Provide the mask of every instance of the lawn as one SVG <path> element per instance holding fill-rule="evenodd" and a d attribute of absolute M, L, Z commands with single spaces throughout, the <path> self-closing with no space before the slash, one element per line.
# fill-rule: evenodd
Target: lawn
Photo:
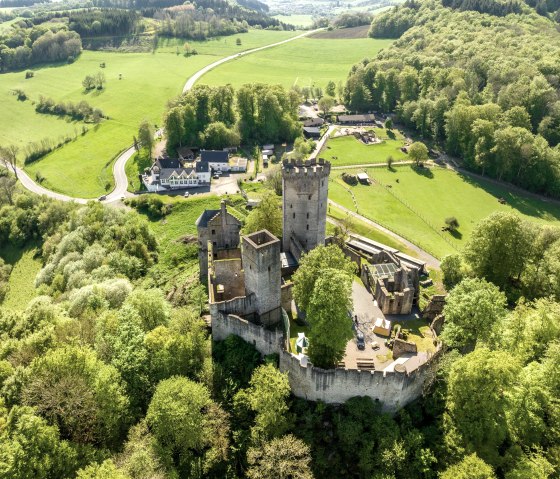
<path fill-rule="evenodd" d="M 282 22 L 300 27 L 308 27 L 312 25 L 314 20 L 313 15 L 299 14 L 294 15 L 273 15 L 273 17 Z"/>
<path fill-rule="evenodd" d="M 253 82 L 280 84 L 288 88 L 294 85 L 305 86 L 319 86 L 324 88 L 330 80 L 336 82 L 345 80 L 352 65 L 367 57 L 373 57 L 380 49 L 388 47 L 393 41 L 367 38 L 357 39 L 331 39 L 309 38 L 305 37 L 280 46 L 240 58 L 216 68 L 200 79 L 202 83 L 216 85 L 229 83 L 235 86 Z"/>
<path fill-rule="evenodd" d="M 390 134 L 392 138 L 388 136 L 387 130 L 380 128 L 374 128 L 376 136 L 382 140 L 382 143 L 366 145 L 352 135 L 347 136 L 330 138 L 322 151 L 320 156 L 331 162 L 333 166 L 340 166 L 385 163 L 388 157 L 392 156 L 395 161 L 402 161 L 407 160 L 407 155 L 400 150 L 404 144 L 402 135 L 395 130 L 391 130 Z"/>
<path fill-rule="evenodd" d="M 350 225 L 350 231 L 356 234 L 370 239 L 396 249 L 404 253 L 415 257 L 416 255 L 414 251 L 409 249 L 405 244 L 391 236 L 377 229 L 370 226 L 364 222 L 352 217 Z M 347 215 L 341 210 L 332 205 L 329 205 L 327 215 L 336 220 L 346 219 Z M 334 230 L 334 225 L 328 223 L 327 227 L 329 234 L 333 234 Z"/>
<path fill-rule="evenodd" d="M 0 308 L 6 308 L 6 310 L 24 310 L 30 300 L 36 296 L 35 283 L 35 278 L 41 267 L 41 261 L 35 257 L 38 251 L 36 245 L 30 245 L 22 249 L 8 245 L 0 250 L 0 255 L 5 261 L 13 266 L 9 281 L 9 289 L 5 299 Z"/>
<path fill-rule="evenodd" d="M 385 168 L 371 168 L 366 171 L 375 183 L 369 187 L 361 184 L 351 188 L 340 179 L 341 170 L 332 173 L 329 188 L 329 197 L 334 201 L 350 209 L 355 210 L 350 190 L 357 203 L 359 213 L 385 226 L 438 257 L 461 250 L 470 236 L 476 224 L 494 211 L 513 211 L 525 218 L 542 223 L 560 225 L 560 207 L 517 193 L 510 192 L 506 187 L 497 186 L 489 182 L 477 180 L 441 168 L 423 169 L 422 174 L 410 166 L 400 166 L 390 171 Z M 461 225 L 454 237 L 449 233 L 441 231 L 445 218 L 455 216 Z M 499 197 L 505 198 L 507 204 L 503 205 L 498 202 Z"/>
<path fill-rule="evenodd" d="M 129 146 L 141 120 L 146 119 L 155 124 L 160 124 L 167 100 L 179 94 L 187 78 L 204 66 L 231 53 L 295 36 L 297 32 L 252 31 L 222 40 L 190 43 L 200 54 L 188 58 L 175 54 L 176 46 L 170 41 L 155 53 L 128 53 L 93 51 L 84 51 L 74 64 L 40 66 L 30 69 L 35 72 L 34 78 L 26 80 L 23 72 L 0 74 L 0 144 L 15 143 L 23 149 L 27 144 L 47 137 L 56 139 L 68 135 L 73 136 L 81 131 L 82 124 L 36 113 L 32 104 L 41 95 L 60 100 L 78 102 L 82 100 L 102 109 L 109 118 L 96 127 L 90 125 L 87 133 L 45 157 L 26 168 L 33 178 L 38 172 L 45 178 L 43 186 L 74 196 L 92 198 L 98 196 L 113 186 L 111 169 L 114 158 Z M 105 90 L 85 93 L 81 84 L 84 77 L 102 70 L 107 81 Z M 29 101 L 19 102 L 12 93 L 14 89 L 22 89 L 29 97 Z M 234 40 L 239 37 L 242 41 L 239 47 Z M 105 62 L 106 68 L 99 68 L 100 62 Z"/>

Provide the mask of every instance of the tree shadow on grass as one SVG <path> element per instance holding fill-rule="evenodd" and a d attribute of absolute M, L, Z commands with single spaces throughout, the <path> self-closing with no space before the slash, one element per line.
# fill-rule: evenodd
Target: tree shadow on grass
<path fill-rule="evenodd" d="M 463 235 L 460 231 L 456 230 L 449 230 L 450 235 L 454 238 L 458 240 L 461 240 L 463 236 Z"/>
<path fill-rule="evenodd" d="M 553 217 L 560 221 L 560 207 L 554 203 L 550 203 L 545 200 L 530 196 L 530 193 L 526 195 L 513 187 L 510 189 L 507 184 L 502 185 L 498 185 L 489 180 L 481 179 L 462 172 L 458 174 L 462 180 L 476 188 L 480 188 L 489 194 L 495 197 L 497 208 L 499 208 L 498 200 L 503 197 L 506 201 L 506 204 L 525 215 L 540 218 Z"/>
<path fill-rule="evenodd" d="M 421 166 L 411 165 L 411 169 L 418 174 L 427 178 L 432 179 L 434 178 L 434 175 L 430 168 L 425 167 Z"/>
<path fill-rule="evenodd" d="M 394 132 L 392 130 L 388 129 L 386 129 L 386 134 L 388 138 L 392 140 L 396 140 L 396 136 Z"/>

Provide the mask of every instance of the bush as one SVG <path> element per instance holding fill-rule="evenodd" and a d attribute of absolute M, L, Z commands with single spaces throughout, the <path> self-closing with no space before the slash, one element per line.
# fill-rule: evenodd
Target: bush
<path fill-rule="evenodd" d="M 26 71 L 25 75 L 25 79 L 29 79 L 34 77 L 34 73 L 35 72 L 27 70 L 29 71 Z"/>
<path fill-rule="evenodd" d="M 454 217 L 449 217 L 445 219 L 445 223 L 450 231 L 454 231 L 458 229 L 460 225 L 459 224 L 458 220 Z"/>

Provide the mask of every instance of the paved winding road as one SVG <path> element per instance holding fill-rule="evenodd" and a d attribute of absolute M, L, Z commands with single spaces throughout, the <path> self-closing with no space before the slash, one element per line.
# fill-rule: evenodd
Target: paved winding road
<path fill-rule="evenodd" d="M 121 200 L 123 197 L 132 195 L 127 191 L 128 185 L 128 181 L 125 170 L 125 166 L 128 160 L 134 155 L 135 151 L 133 145 L 121 153 L 113 165 L 113 175 L 115 183 L 115 187 L 106 197 L 102 202 L 105 203 L 112 203 Z M 189 91 L 201 77 L 213 69 L 222 64 L 253 53 L 278 46 L 301 38 L 314 33 L 322 29 L 308 31 L 301 34 L 282 41 L 248 50 L 223 58 L 204 67 L 188 78 L 183 88 L 183 93 Z M 83 204 L 87 203 L 88 199 L 73 197 L 49 190 L 37 183 L 22 169 L 16 168 L 18 178 L 23 186 L 34 193 L 63 201 L 71 201 Z"/>
<path fill-rule="evenodd" d="M 108 204 L 120 201 L 124 197 L 132 195 L 127 191 L 128 183 L 125 168 L 127 161 L 135 154 L 135 150 L 133 145 L 121 153 L 113 165 L 113 173 L 115 184 L 113 191 L 101 202 Z M 282 41 L 248 50 L 223 58 L 206 66 L 188 78 L 183 88 L 183 93 L 189 91 L 203 75 L 222 64 L 250 54 L 274 47 L 296 40 L 321 30 L 321 29 L 309 31 Z M 49 190 L 32 180 L 27 173 L 20 168 L 16 168 L 18 178 L 23 186 L 34 193 L 47 196 L 62 201 L 72 201 L 77 203 L 84 204 L 92 200 L 72 197 Z M 380 230 L 406 244 L 409 248 L 417 253 L 420 258 L 426 261 L 429 266 L 439 267 L 438 260 L 407 240 L 378 224 L 329 200 L 332 203 L 349 214 Z M 317 144 L 315 150 L 310 157 L 315 158 L 320 152 L 337 125 L 331 125 Z M 156 135 L 162 134 L 161 129 Z"/>

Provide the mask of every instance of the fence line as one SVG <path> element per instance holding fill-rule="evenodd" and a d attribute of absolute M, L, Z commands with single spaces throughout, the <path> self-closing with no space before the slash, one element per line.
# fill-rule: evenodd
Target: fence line
<path fill-rule="evenodd" d="M 347 187 L 339 182 L 335 184 L 342 186 L 351 196 L 356 213 L 365 218 L 381 226 L 421 248 L 428 253 L 437 258 L 441 258 L 441 255 L 435 252 L 429 248 L 423 245 L 419 245 L 415 240 L 399 231 L 397 231 L 392 227 L 385 223 L 377 219 L 371 218 L 366 214 L 360 212 L 357 202 L 353 193 L 350 188 Z M 401 202 L 415 214 L 420 217 L 423 221 L 454 249 L 459 252 L 461 251 L 430 224 L 430 223 L 411 207 L 395 195 L 393 195 L 396 199 Z M 378 181 L 379 184 L 387 190 L 391 190 L 390 189 Z M 336 182 L 333 178 L 328 180 L 332 182 Z M 389 191 L 389 193 L 393 193 Z"/>

